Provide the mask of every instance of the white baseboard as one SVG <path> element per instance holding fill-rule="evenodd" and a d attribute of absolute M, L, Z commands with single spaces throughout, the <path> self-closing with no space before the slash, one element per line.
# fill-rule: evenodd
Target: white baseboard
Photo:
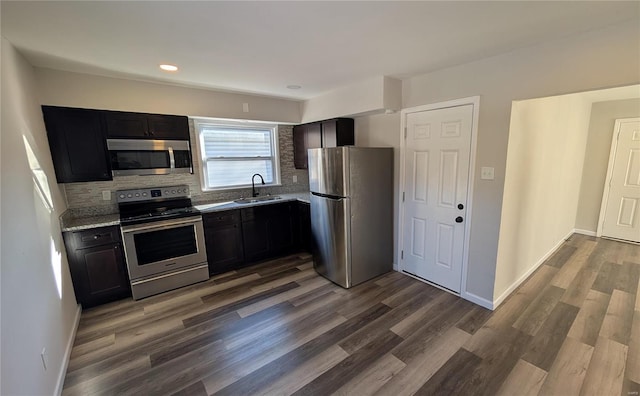
<path fill-rule="evenodd" d="M 488 309 L 493 310 L 493 305 L 491 301 L 484 298 L 478 296 L 472 293 L 466 292 L 457 293 L 451 290 L 445 288 L 437 284 L 430 282 L 425 279 L 400 270 L 397 271 L 402 274 L 409 277 L 416 279 L 422 282 L 449 293 L 481 306 Z"/>
<path fill-rule="evenodd" d="M 494 309 L 498 307 L 518 286 L 522 283 L 545 261 L 554 254 L 559 247 L 573 234 L 578 231 L 574 229 L 571 229 L 568 234 L 560 239 L 554 247 L 553 247 L 544 255 L 517 280 L 501 294 L 498 298 L 494 300 L 492 305 Z"/>
<path fill-rule="evenodd" d="M 585 230 L 581 229 L 574 229 L 574 232 L 579 234 L 596 237 L 597 235 L 596 231 Z"/>
<path fill-rule="evenodd" d="M 486 299 L 469 292 L 463 291 L 460 296 L 462 298 L 476 304 L 488 309 L 493 310 L 495 309 L 494 303 L 489 300 Z"/>
<path fill-rule="evenodd" d="M 59 396 L 62 394 L 63 387 L 72 349 L 74 344 L 75 339 L 79 323 L 82 310 L 81 305 L 78 303 L 77 307 L 73 328 L 67 343 L 62 366 L 58 378 L 55 394 Z"/>

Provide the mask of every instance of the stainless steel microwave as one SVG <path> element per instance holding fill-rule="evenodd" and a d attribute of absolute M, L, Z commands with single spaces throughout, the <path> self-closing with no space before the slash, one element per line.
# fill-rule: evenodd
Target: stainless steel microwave
<path fill-rule="evenodd" d="M 136 175 L 157 175 L 179 173 L 192 173 L 192 165 L 189 140 L 183 140 L 112 139 L 107 139 L 107 147 L 109 152 L 113 176 Z"/>

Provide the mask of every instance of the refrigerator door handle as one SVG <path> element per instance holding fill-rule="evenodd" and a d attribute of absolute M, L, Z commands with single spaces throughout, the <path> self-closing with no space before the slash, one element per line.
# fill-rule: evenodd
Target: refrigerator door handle
<path fill-rule="evenodd" d="M 345 197 L 330 195 L 313 192 L 310 193 L 315 196 L 328 199 L 336 201 L 339 201 L 345 199 Z"/>

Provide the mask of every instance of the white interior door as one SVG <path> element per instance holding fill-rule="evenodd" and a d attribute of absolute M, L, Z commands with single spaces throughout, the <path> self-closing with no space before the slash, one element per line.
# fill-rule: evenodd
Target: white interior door
<path fill-rule="evenodd" d="M 461 288 L 462 266 L 465 230 L 467 198 L 473 110 L 473 104 L 448 108 L 407 113 L 405 117 L 406 134 L 405 138 L 404 191 L 401 270 L 424 279 L 459 293 Z"/>
<path fill-rule="evenodd" d="M 605 185 L 603 203 L 604 215 L 602 220 L 601 235 L 619 239 L 640 242 L 640 118 L 616 120 L 614 131 L 608 177 L 609 183 Z"/>

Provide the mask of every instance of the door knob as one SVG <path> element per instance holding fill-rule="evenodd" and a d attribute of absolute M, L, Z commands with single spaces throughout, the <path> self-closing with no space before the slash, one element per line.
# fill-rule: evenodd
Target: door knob
<path fill-rule="evenodd" d="M 459 204 L 458 203 L 457 208 L 460 210 L 464 209 L 464 205 L 463 204 Z"/>
<path fill-rule="evenodd" d="M 456 224 L 457 223 L 459 223 L 463 222 L 463 217 L 459 216 L 455 219 Z"/>

